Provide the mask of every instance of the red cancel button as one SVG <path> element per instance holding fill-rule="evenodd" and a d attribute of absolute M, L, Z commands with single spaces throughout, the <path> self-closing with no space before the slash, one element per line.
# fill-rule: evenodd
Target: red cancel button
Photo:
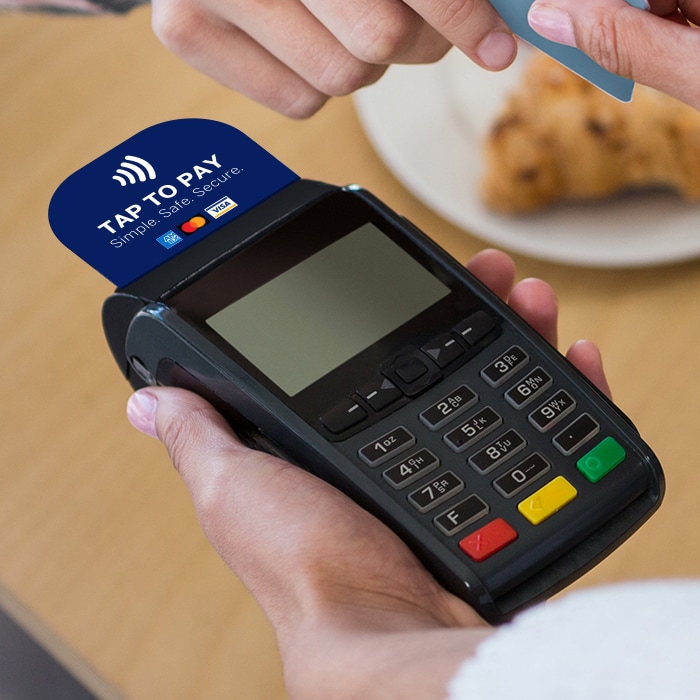
<path fill-rule="evenodd" d="M 518 538 L 517 532 L 503 519 L 498 518 L 463 539 L 459 543 L 460 548 L 472 559 L 477 562 L 482 562 Z"/>

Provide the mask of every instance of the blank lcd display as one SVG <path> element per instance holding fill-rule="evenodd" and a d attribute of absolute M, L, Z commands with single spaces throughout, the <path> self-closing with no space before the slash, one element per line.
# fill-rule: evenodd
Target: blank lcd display
<path fill-rule="evenodd" d="M 450 289 L 430 273 L 413 258 L 372 224 L 367 223 L 219 311 L 207 319 L 207 324 L 286 393 L 292 397 L 449 294 Z"/>

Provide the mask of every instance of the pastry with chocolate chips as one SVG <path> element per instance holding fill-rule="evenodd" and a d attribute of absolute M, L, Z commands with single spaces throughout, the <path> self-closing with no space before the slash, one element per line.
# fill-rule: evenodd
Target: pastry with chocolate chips
<path fill-rule="evenodd" d="M 484 173 L 480 184 L 482 200 L 491 210 L 511 214 L 538 211 L 560 200 L 593 200 L 607 198 L 625 191 L 643 188 L 675 190 L 686 201 L 700 201 L 700 113 L 685 104 L 652 89 L 637 84 L 632 103 L 624 104 L 609 96 L 538 51 L 530 60 L 518 88 L 510 95 L 486 138 L 484 146 Z"/>

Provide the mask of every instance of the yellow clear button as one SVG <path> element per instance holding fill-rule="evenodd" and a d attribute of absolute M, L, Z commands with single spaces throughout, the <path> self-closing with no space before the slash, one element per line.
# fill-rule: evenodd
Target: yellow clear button
<path fill-rule="evenodd" d="M 518 504 L 518 510 L 524 517 L 534 525 L 538 525 L 568 504 L 577 497 L 578 493 L 574 486 L 562 476 L 559 476 Z"/>

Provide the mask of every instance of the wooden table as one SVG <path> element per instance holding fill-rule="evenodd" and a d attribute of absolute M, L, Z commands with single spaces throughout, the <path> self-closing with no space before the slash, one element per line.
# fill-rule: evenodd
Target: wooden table
<path fill-rule="evenodd" d="M 112 286 L 54 240 L 45 216 L 50 195 L 65 176 L 137 131 L 159 121 L 184 117 L 208 117 L 231 123 L 251 135 L 301 175 L 337 183 L 360 182 L 431 234 L 464 261 L 485 244 L 439 219 L 404 190 L 373 152 L 358 122 L 350 99 L 336 99 L 310 121 L 292 122 L 222 88 L 171 56 L 152 35 L 148 8 L 125 17 L 1 16 L 0 29 L 2 103 L 0 107 L 0 263 L 3 294 L 1 360 L 3 392 L 0 453 L 0 589 L 3 603 L 105 697 L 151 700 L 277 699 L 285 696 L 273 635 L 257 606 L 201 536 L 186 494 L 159 444 L 133 431 L 125 420 L 124 407 L 129 391 L 112 360 L 102 336 L 99 307 Z M 562 311 L 561 338 L 564 345 L 583 335 L 600 343 L 617 400 L 658 453 L 668 476 L 668 492 L 664 507 L 632 540 L 576 585 L 583 586 L 632 578 L 700 575 L 696 533 L 700 530 L 700 459 L 697 442 L 700 395 L 697 360 L 700 343 L 700 262 L 646 270 L 606 271 L 572 268 L 520 258 L 520 274 L 550 279 L 558 291 Z"/>

